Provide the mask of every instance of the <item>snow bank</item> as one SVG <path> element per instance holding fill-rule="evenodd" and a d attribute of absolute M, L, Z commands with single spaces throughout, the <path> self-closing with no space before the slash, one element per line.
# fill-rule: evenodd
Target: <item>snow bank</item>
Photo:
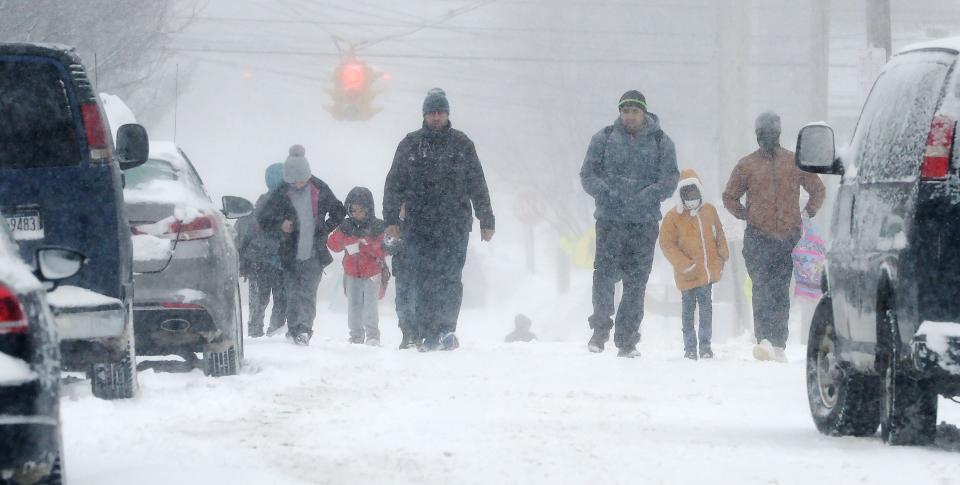
<path fill-rule="evenodd" d="M 140 234 L 132 236 L 133 250 L 133 257 L 135 261 L 163 261 L 169 259 L 172 253 L 171 241 L 156 236 L 144 230 L 149 234 Z M 137 230 L 142 230 L 139 226 Z"/>
<path fill-rule="evenodd" d="M 48 294 L 47 298 L 49 303 L 52 307 L 61 308 L 91 307 L 113 305 L 121 305 L 120 300 L 97 293 L 88 289 L 72 286 L 60 286 L 54 291 Z"/>
<path fill-rule="evenodd" d="M 28 363 L 20 359 L 11 356 L 0 351 L 0 385 L 19 385 L 37 379 L 37 375 L 31 369 Z"/>

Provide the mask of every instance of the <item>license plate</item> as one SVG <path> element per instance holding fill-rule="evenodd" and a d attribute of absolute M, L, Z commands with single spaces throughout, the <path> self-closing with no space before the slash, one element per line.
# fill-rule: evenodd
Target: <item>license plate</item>
<path fill-rule="evenodd" d="M 32 210 L 28 211 L 21 211 L 9 213 L 4 216 L 13 235 L 16 240 L 34 240 L 43 239 L 45 235 L 44 230 L 43 221 L 38 210 Z"/>

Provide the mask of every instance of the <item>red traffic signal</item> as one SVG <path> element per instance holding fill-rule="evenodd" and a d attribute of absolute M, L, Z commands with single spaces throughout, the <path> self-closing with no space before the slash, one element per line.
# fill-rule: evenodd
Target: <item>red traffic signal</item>
<path fill-rule="evenodd" d="M 342 61 L 337 67 L 332 77 L 333 85 L 330 91 L 333 103 L 325 107 L 337 120 L 350 121 L 360 121 L 369 119 L 382 109 L 374 106 L 372 102 L 378 91 L 374 86 L 374 81 L 383 75 L 365 63 L 352 57 Z"/>
<path fill-rule="evenodd" d="M 345 91 L 357 91 L 362 89 L 365 85 L 367 81 L 367 71 L 370 67 L 357 62 L 351 61 L 340 66 L 340 84 Z"/>

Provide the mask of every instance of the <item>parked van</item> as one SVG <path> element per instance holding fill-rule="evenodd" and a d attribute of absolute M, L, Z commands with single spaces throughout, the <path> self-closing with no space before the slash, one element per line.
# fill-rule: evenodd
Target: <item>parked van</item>
<path fill-rule="evenodd" d="M 956 125 L 960 115 L 960 37 L 911 46 L 894 56 L 881 71 L 863 108 L 849 150 L 837 158 L 832 130 L 823 122 L 805 127 L 800 133 L 795 157 L 800 168 L 809 172 L 838 175 L 842 179 L 833 213 L 822 299 L 812 318 L 807 357 L 808 398 L 814 422 L 820 431 L 832 435 L 874 435 L 879 424 L 883 440 L 891 444 L 928 444 L 936 436 L 938 396 L 960 397 L 960 167 Z"/>
<path fill-rule="evenodd" d="M 0 211 L 6 220 L 26 262 L 31 265 L 40 246 L 66 246 L 86 255 L 90 260 L 77 275 L 62 281 L 62 286 L 49 295 L 59 333 L 64 370 L 85 371 L 90 377 L 94 395 L 107 399 L 133 397 L 137 384 L 132 313 L 133 291 L 131 233 L 124 211 L 122 170 L 142 164 L 147 158 L 148 142 L 145 130 L 138 124 L 125 125 L 118 130 L 116 150 L 104 113 L 82 62 L 72 48 L 46 45 L 0 43 Z"/>

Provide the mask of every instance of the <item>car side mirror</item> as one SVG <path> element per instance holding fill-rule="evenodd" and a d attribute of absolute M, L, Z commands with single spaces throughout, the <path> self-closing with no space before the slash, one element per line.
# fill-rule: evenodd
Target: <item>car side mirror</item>
<path fill-rule="evenodd" d="M 71 277 L 77 274 L 88 261 L 87 257 L 81 253 L 70 249 L 55 247 L 42 247 L 37 250 L 36 255 L 37 268 L 35 273 L 38 278 L 48 284 L 48 290 L 55 288 L 57 282 Z"/>
<path fill-rule="evenodd" d="M 803 127 L 798 135 L 796 151 L 796 164 L 802 170 L 813 173 L 843 175 L 843 166 L 836 156 L 834 132 L 830 126 L 822 123 L 815 123 Z"/>
<path fill-rule="evenodd" d="M 149 141 L 147 133 L 143 126 L 136 124 L 126 124 L 119 127 L 116 146 L 118 155 L 120 159 L 119 163 L 122 170 L 126 170 L 137 167 L 142 164 L 147 160 L 149 153 Z"/>
<path fill-rule="evenodd" d="M 235 219 L 247 216 L 254 212 L 254 207 L 252 203 L 246 199 L 240 197 L 230 196 L 223 196 L 222 199 L 223 209 L 223 213 L 227 219 Z"/>

